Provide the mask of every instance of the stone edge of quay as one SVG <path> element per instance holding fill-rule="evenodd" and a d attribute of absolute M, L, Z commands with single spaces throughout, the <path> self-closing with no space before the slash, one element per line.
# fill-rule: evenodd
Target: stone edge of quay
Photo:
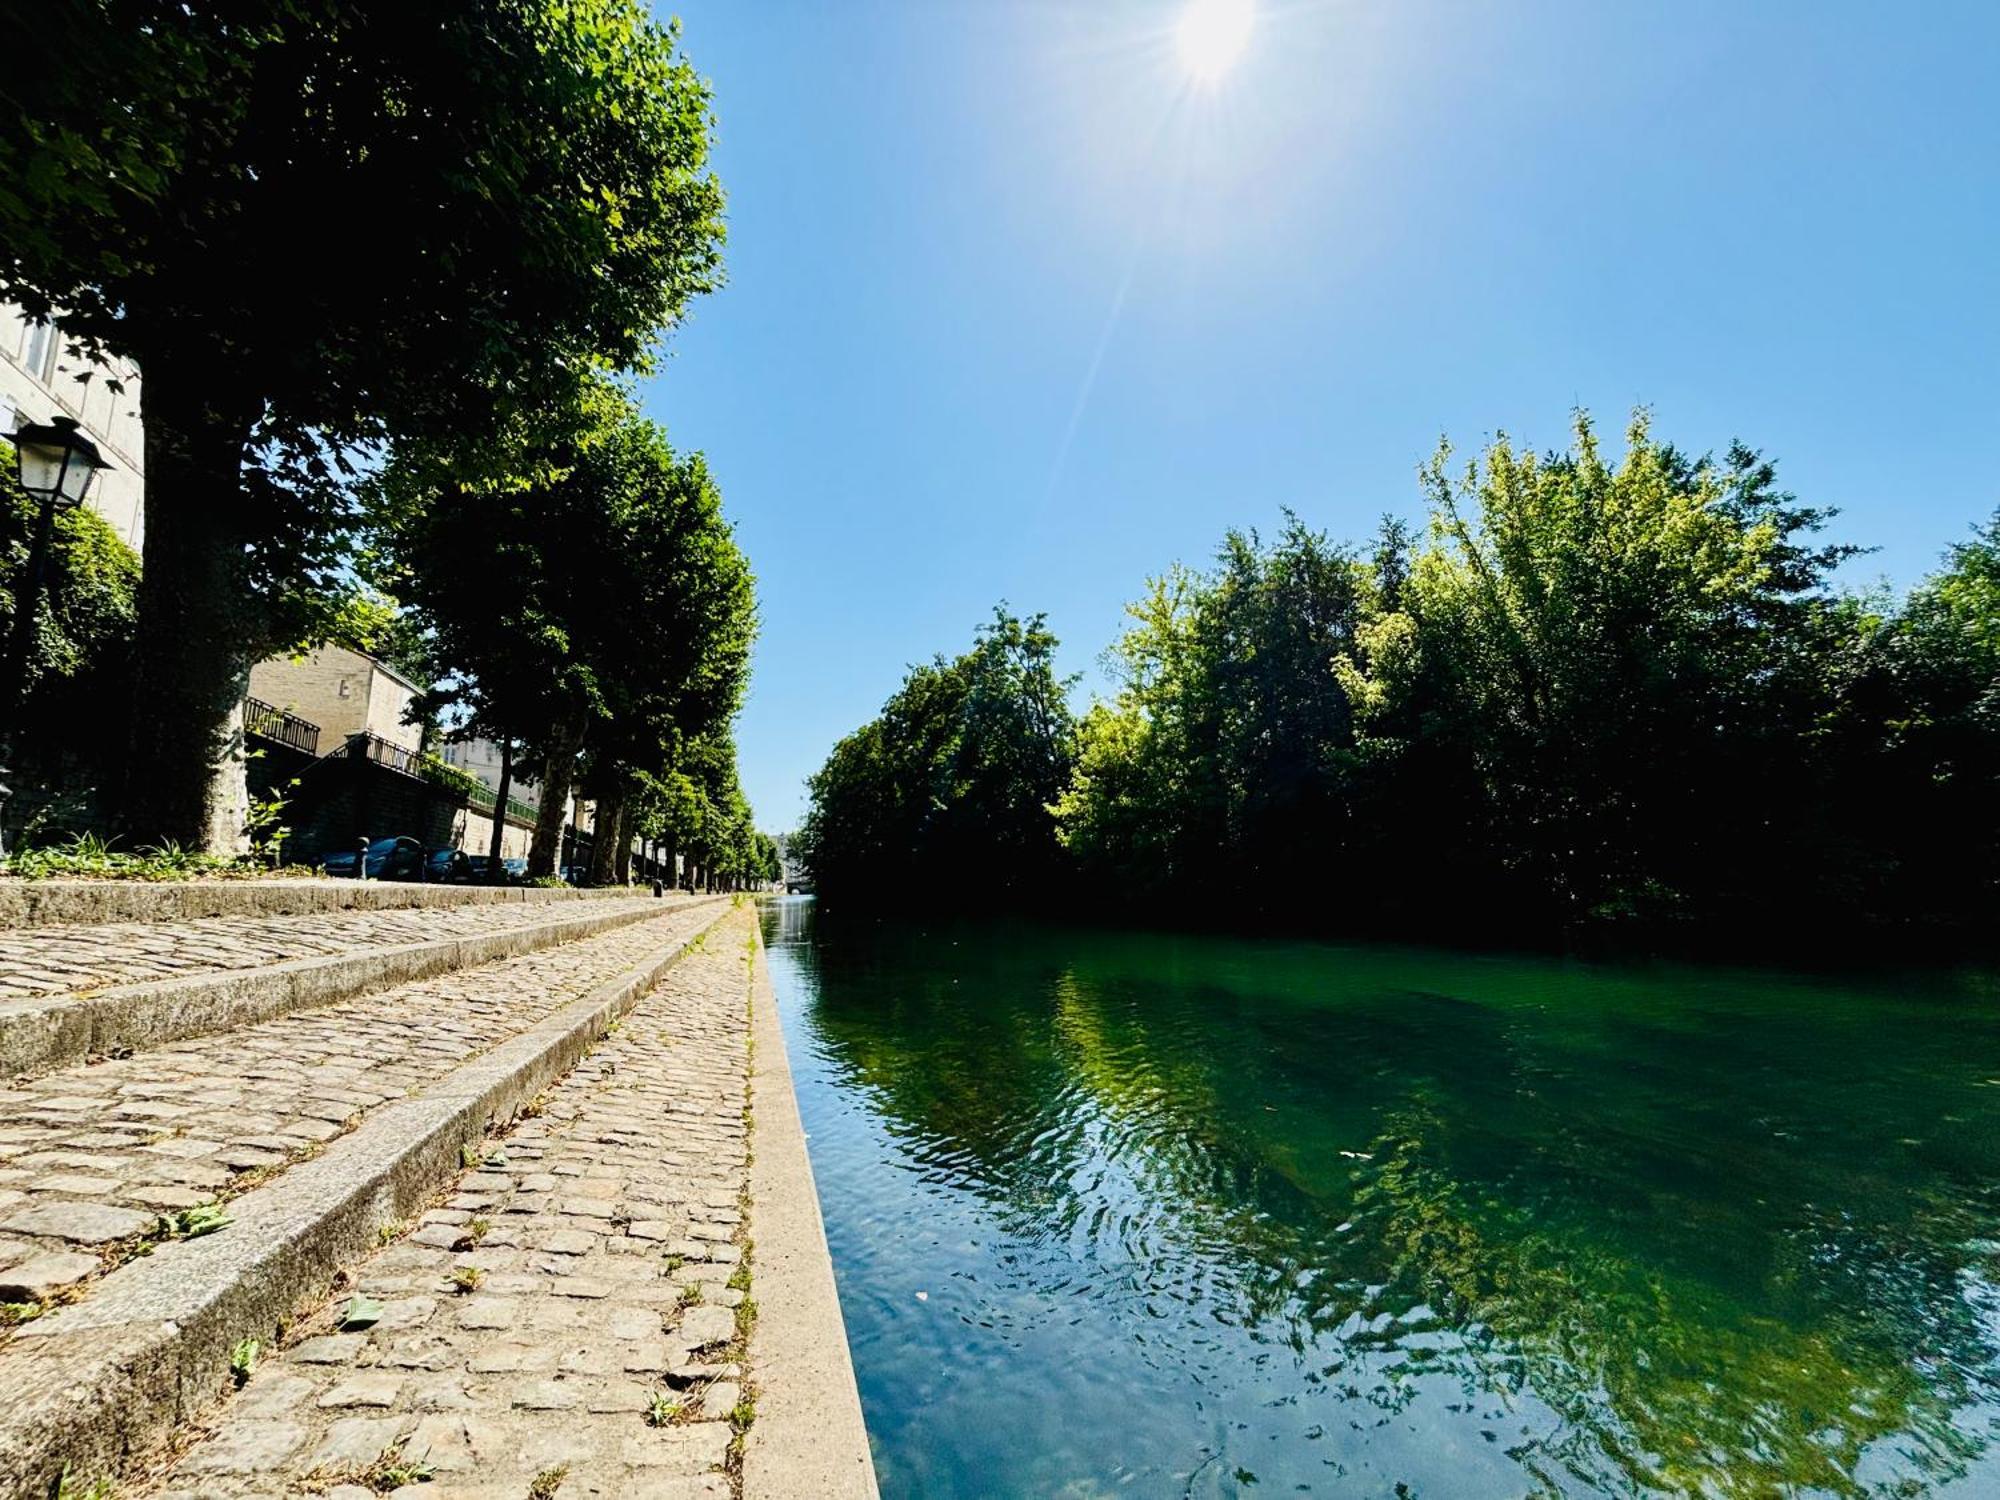
<path fill-rule="evenodd" d="M 206 1419 L 216 1397 L 225 1394 L 230 1347 L 241 1335 L 287 1322 L 301 1304 L 326 1294 L 335 1271 L 368 1253 L 381 1223 L 409 1218 L 463 1165 L 459 1150 L 562 1076 L 683 957 L 697 936 L 714 928 L 732 909 L 725 897 L 705 900 L 713 915 L 683 937 L 498 1046 L 463 1063 L 421 1093 L 388 1103 L 326 1151 L 231 1202 L 231 1213 L 248 1238 L 220 1235 L 174 1242 L 113 1272 L 91 1298 L 20 1330 L 4 1353 L 14 1367 L 0 1393 L 0 1497 L 35 1500 L 49 1492 L 66 1460 L 85 1475 L 120 1471 L 161 1451 L 175 1425 Z"/>
<path fill-rule="evenodd" d="M 750 1337 L 749 1370 L 757 1385 L 757 1416 L 747 1435 L 743 1463 L 742 1500 L 878 1500 L 877 1483 L 825 1233 L 759 923 L 751 975 L 752 1115 L 750 1190 L 751 1286 L 758 1312 Z"/>

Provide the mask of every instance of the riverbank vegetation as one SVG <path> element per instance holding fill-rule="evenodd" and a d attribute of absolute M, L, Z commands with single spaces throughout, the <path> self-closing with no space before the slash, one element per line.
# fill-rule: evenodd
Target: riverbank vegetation
<path fill-rule="evenodd" d="M 1340 544 L 1289 514 L 1275 537 L 1231 531 L 1209 569 L 1173 568 L 1147 585 L 1108 660 L 1116 691 L 1072 717 L 1044 624 L 1001 615 L 965 656 L 917 668 L 880 717 L 840 743 L 816 777 L 799 845 L 829 901 L 930 894 L 1060 908 L 1086 894 L 1094 907 L 1297 928 L 1541 941 L 1624 934 L 1637 941 L 1797 946 L 1871 939 L 1956 943 L 1983 937 L 2000 885 L 2000 516 L 1952 549 L 1939 570 L 1901 598 L 1839 587 L 1833 573 L 1859 549 L 1826 536 L 1832 516 L 1780 490 L 1773 465 L 1746 447 L 1701 460 L 1655 438 L 1642 414 L 1615 463 L 1582 417 L 1567 451 L 1540 456 L 1501 440 L 1460 470 L 1442 448 L 1421 474 L 1429 515 L 1421 535 L 1392 518 L 1367 543 Z"/>

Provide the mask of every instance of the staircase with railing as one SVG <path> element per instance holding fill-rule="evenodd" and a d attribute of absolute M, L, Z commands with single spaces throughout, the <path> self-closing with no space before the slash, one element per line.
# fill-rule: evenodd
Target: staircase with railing
<path fill-rule="evenodd" d="M 244 705 L 244 726 L 247 733 L 256 735 L 308 755 L 317 755 L 320 732 L 318 725 L 255 698 L 246 698 Z"/>

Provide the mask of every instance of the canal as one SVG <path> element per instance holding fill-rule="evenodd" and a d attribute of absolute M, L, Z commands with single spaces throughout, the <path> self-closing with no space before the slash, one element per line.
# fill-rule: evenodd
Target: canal
<path fill-rule="evenodd" d="M 883 1494 L 892 1500 L 1131 1496 L 2000 1495 L 2000 983 L 1979 974 L 1849 980 L 1387 948 L 1004 926 L 841 924 L 795 897 L 765 908 L 771 963 Z"/>

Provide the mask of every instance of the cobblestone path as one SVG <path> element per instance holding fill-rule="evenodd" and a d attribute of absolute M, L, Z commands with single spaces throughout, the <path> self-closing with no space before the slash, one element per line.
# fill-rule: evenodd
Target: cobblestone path
<path fill-rule="evenodd" d="M 631 907 L 634 897 L 572 902 L 496 902 L 444 908 L 324 912 L 284 916 L 224 917 L 168 922 L 0 930 L 0 1002 L 88 992 L 112 986 L 241 969 L 428 941 L 477 936 L 564 918 L 585 918 Z"/>
<path fill-rule="evenodd" d="M 67 1069 L 0 1089 L 0 1302 L 30 1302 L 94 1274 L 106 1250 L 152 1229 L 161 1213 L 204 1205 L 271 1174 L 355 1125 L 368 1109 L 420 1087 L 533 1024 L 715 917 L 713 903 L 687 904 L 595 936 L 116 1060 Z"/>
<path fill-rule="evenodd" d="M 353 1500 L 427 1476 L 411 1500 L 512 1500 L 609 1496 L 694 1500 L 733 1495 L 732 1438 L 748 1414 L 742 1356 L 741 1204 L 747 1187 L 748 960 L 755 913 L 733 912 L 546 1098 L 540 1115 L 521 1121 L 405 1236 L 351 1270 L 351 1282 L 258 1363 L 255 1372 L 175 1465 L 149 1485 L 119 1491 L 160 1500 L 317 1495 Z"/>

